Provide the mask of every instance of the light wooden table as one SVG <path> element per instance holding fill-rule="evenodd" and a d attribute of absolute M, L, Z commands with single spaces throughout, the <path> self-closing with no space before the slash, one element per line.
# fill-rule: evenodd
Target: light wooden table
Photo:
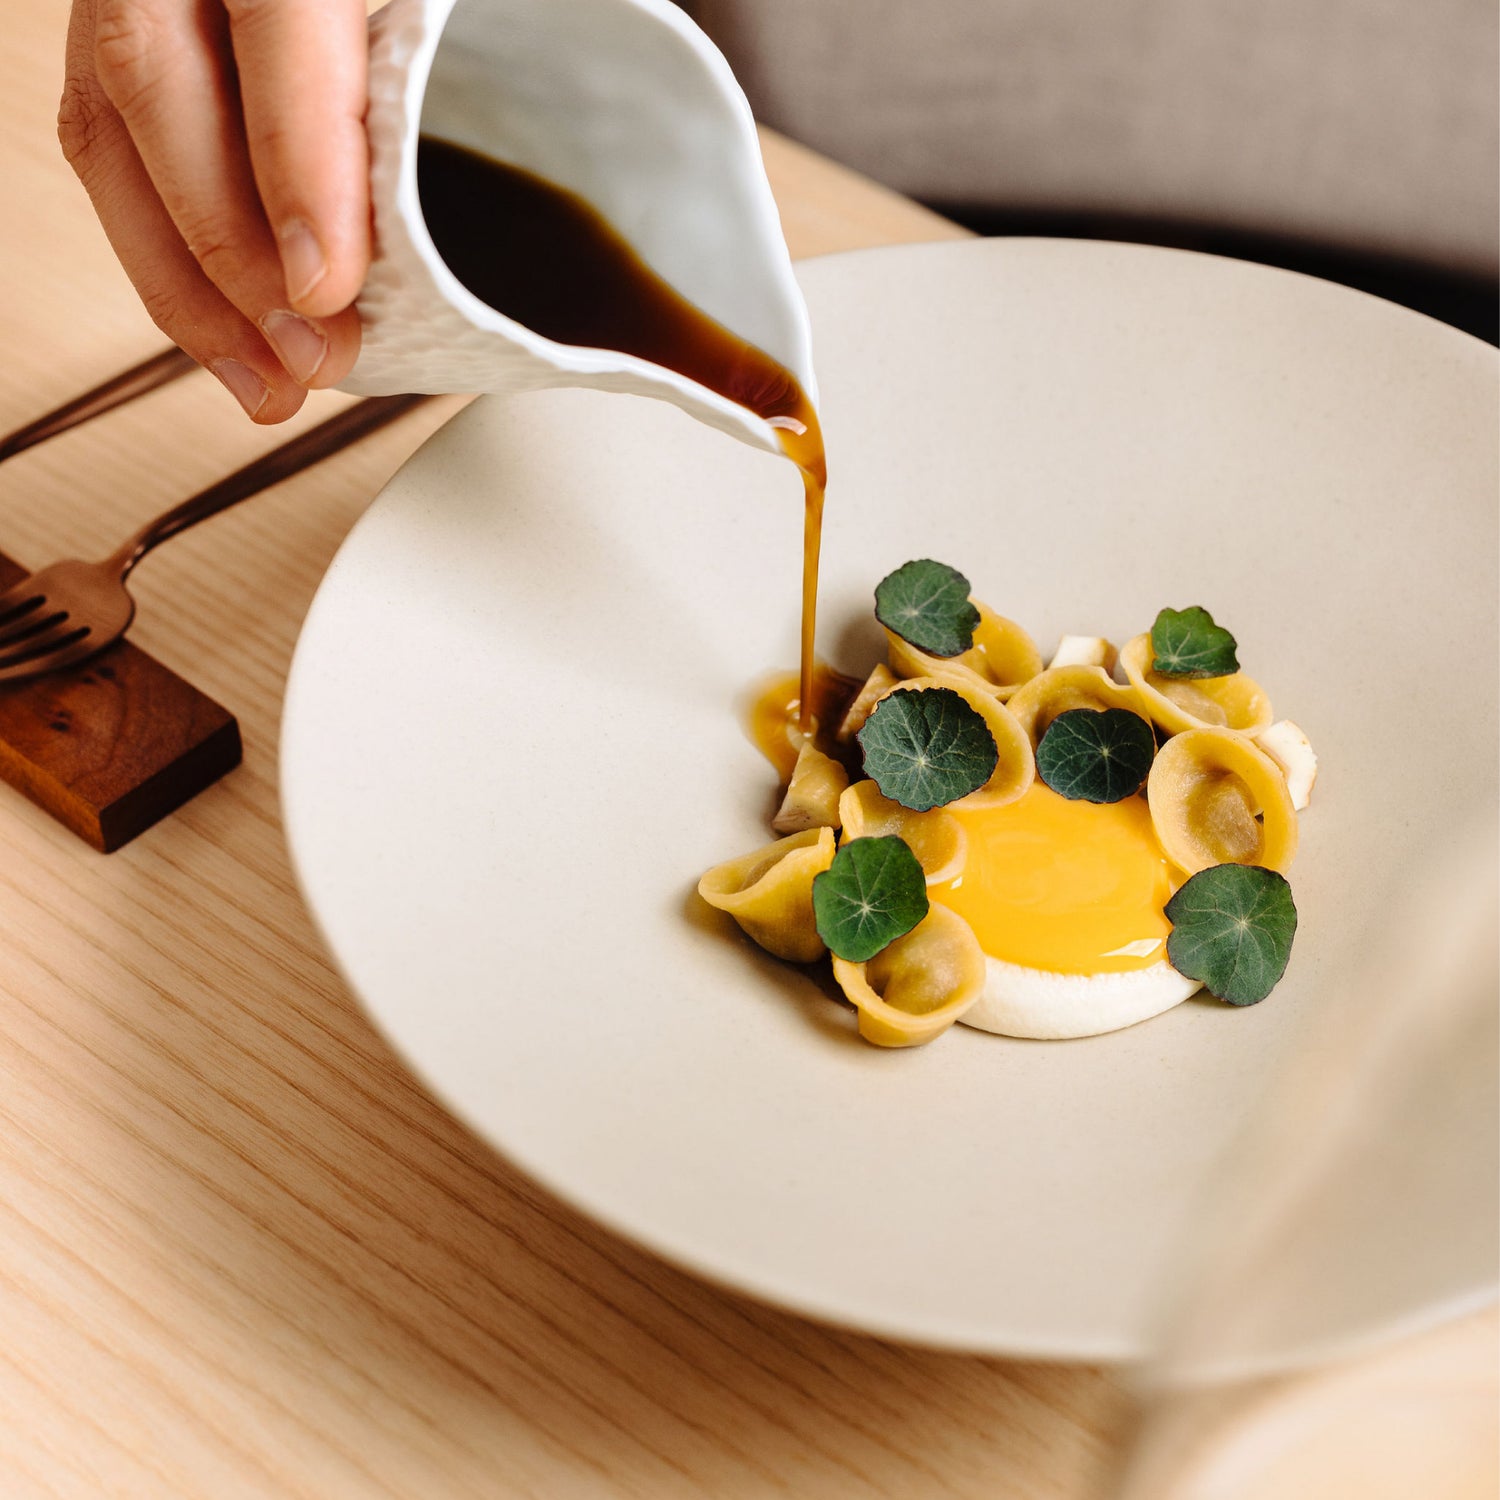
<path fill-rule="evenodd" d="M 449 1119 L 404 1072 L 332 969 L 291 882 L 277 799 L 277 731 L 285 675 L 303 612 L 337 544 L 389 474 L 459 403 L 447 401 L 173 544 L 139 574 L 136 640 L 235 711 L 245 732 L 245 765 L 122 853 L 98 857 L 4 787 L 0 795 L 0 1496 L 233 1500 L 237 1497 L 753 1497 L 1086 1497 L 1109 1466 L 1122 1397 L 1114 1379 L 1097 1369 L 952 1357 L 828 1330 L 714 1289 L 653 1259 L 560 1206 Z M 0 350 L 0 429 L 16 424 L 160 347 L 54 143 L 66 0 L 10 0 L 0 71 Z M 275 436 L 245 422 L 213 380 L 198 376 L 0 468 L 0 546 L 27 563 L 102 552 L 146 517 L 326 413 L 343 398 L 324 396 Z M 953 225 L 780 139 L 766 138 L 766 156 L 794 255 L 959 235 Z"/>

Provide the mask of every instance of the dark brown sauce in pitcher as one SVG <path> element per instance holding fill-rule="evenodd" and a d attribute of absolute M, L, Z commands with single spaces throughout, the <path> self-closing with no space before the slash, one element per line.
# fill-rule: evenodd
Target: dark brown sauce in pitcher
<path fill-rule="evenodd" d="M 456 278 L 472 293 L 508 317 L 559 343 L 622 351 L 676 371 L 768 420 L 775 428 L 783 450 L 803 473 L 805 493 L 799 716 L 800 728 L 808 730 L 813 709 L 813 650 L 821 527 L 826 465 L 817 414 L 793 373 L 708 316 L 652 271 L 601 214 L 576 195 L 530 173 L 437 138 L 423 136 L 418 148 L 418 186 L 424 219 L 436 249 Z"/>

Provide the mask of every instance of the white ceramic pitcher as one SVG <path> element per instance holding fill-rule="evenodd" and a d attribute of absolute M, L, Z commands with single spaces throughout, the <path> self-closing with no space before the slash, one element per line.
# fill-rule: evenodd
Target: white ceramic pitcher
<path fill-rule="evenodd" d="M 428 133 L 521 167 L 577 193 L 604 215 L 652 269 L 702 310 L 788 367 L 815 402 L 808 321 L 763 167 L 751 112 L 722 54 L 670 0 L 394 0 L 370 20 L 369 126 L 375 259 L 358 303 L 363 325 L 362 355 L 342 388 L 362 395 L 398 392 L 509 392 L 574 384 L 658 397 L 747 442 L 780 453 L 776 435 L 763 419 L 692 380 L 630 354 L 555 343 L 495 310 L 463 287 L 440 258 L 424 223 L 417 186 L 417 137 Z"/>

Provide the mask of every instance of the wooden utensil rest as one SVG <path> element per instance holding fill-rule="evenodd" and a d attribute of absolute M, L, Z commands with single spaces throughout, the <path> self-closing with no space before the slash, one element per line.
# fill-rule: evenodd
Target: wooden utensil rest
<path fill-rule="evenodd" d="M 100 852 L 112 852 L 176 809 L 240 763 L 243 750 L 238 722 L 229 711 L 125 638 L 74 669 L 0 687 L 0 777 Z M 0 590 L 22 580 L 30 570 L 0 552 Z"/>
<path fill-rule="evenodd" d="M 0 686 L 0 777 L 102 853 L 116 850 L 240 763 L 242 748 L 238 723 L 230 712 L 125 639 L 75 668 L 37 679 Z M 174 347 L 148 359 L 7 436 L 0 444 L 0 462 L 150 392 L 197 368 L 193 361 Z M 0 552 L 0 592 L 28 576 L 30 570 Z"/>
<path fill-rule="evenodd" d="M 30 665 L 45 675 L 0 683 L 0 777 L 102 853 L 119 848 L 240 763 L 243 745 L 234 715 L 123 637 L 76 666 L 53 669 L 40 653 Z M 157 544 L 329 456 L 429 399 L 422 395 L 396 395 L 361 401 L 249 463 L 155 519 L 121 549 L 128 559 L 109 580 L 117 588 L 137 559 Z M 114 409 L 198 368 L 188 356 L 173 347 L 127 370 L 0 440 L 0 462 Z M 33 574 L 0 552 L 0 593 Z M 71 618 L 89 623 L 89 601 L 66 600 Z M 49 597 L 52 569 L 36 576 L 42 596 Z M 130 619 L 129 610 L 113 621 L 111 634 Z"/>

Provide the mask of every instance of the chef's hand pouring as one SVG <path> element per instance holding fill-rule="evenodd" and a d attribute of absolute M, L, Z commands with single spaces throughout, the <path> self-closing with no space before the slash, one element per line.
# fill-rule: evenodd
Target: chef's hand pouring
<path fill-rule="evenodd" d="M 361 0 L 74 0 L 58 129 L 64 152 L 89 193 L 109 240 L 152 318 L 166 334 L 213 372 L 257 422 L 279 422 L 299 409 L 307 388 L 334 385 L 347 374 L 359 351 L 359 323 L 351 305 L 365 277 L 370 255 L 367 149 L 363 121 L 366 98 L 366 8 Z"/>

